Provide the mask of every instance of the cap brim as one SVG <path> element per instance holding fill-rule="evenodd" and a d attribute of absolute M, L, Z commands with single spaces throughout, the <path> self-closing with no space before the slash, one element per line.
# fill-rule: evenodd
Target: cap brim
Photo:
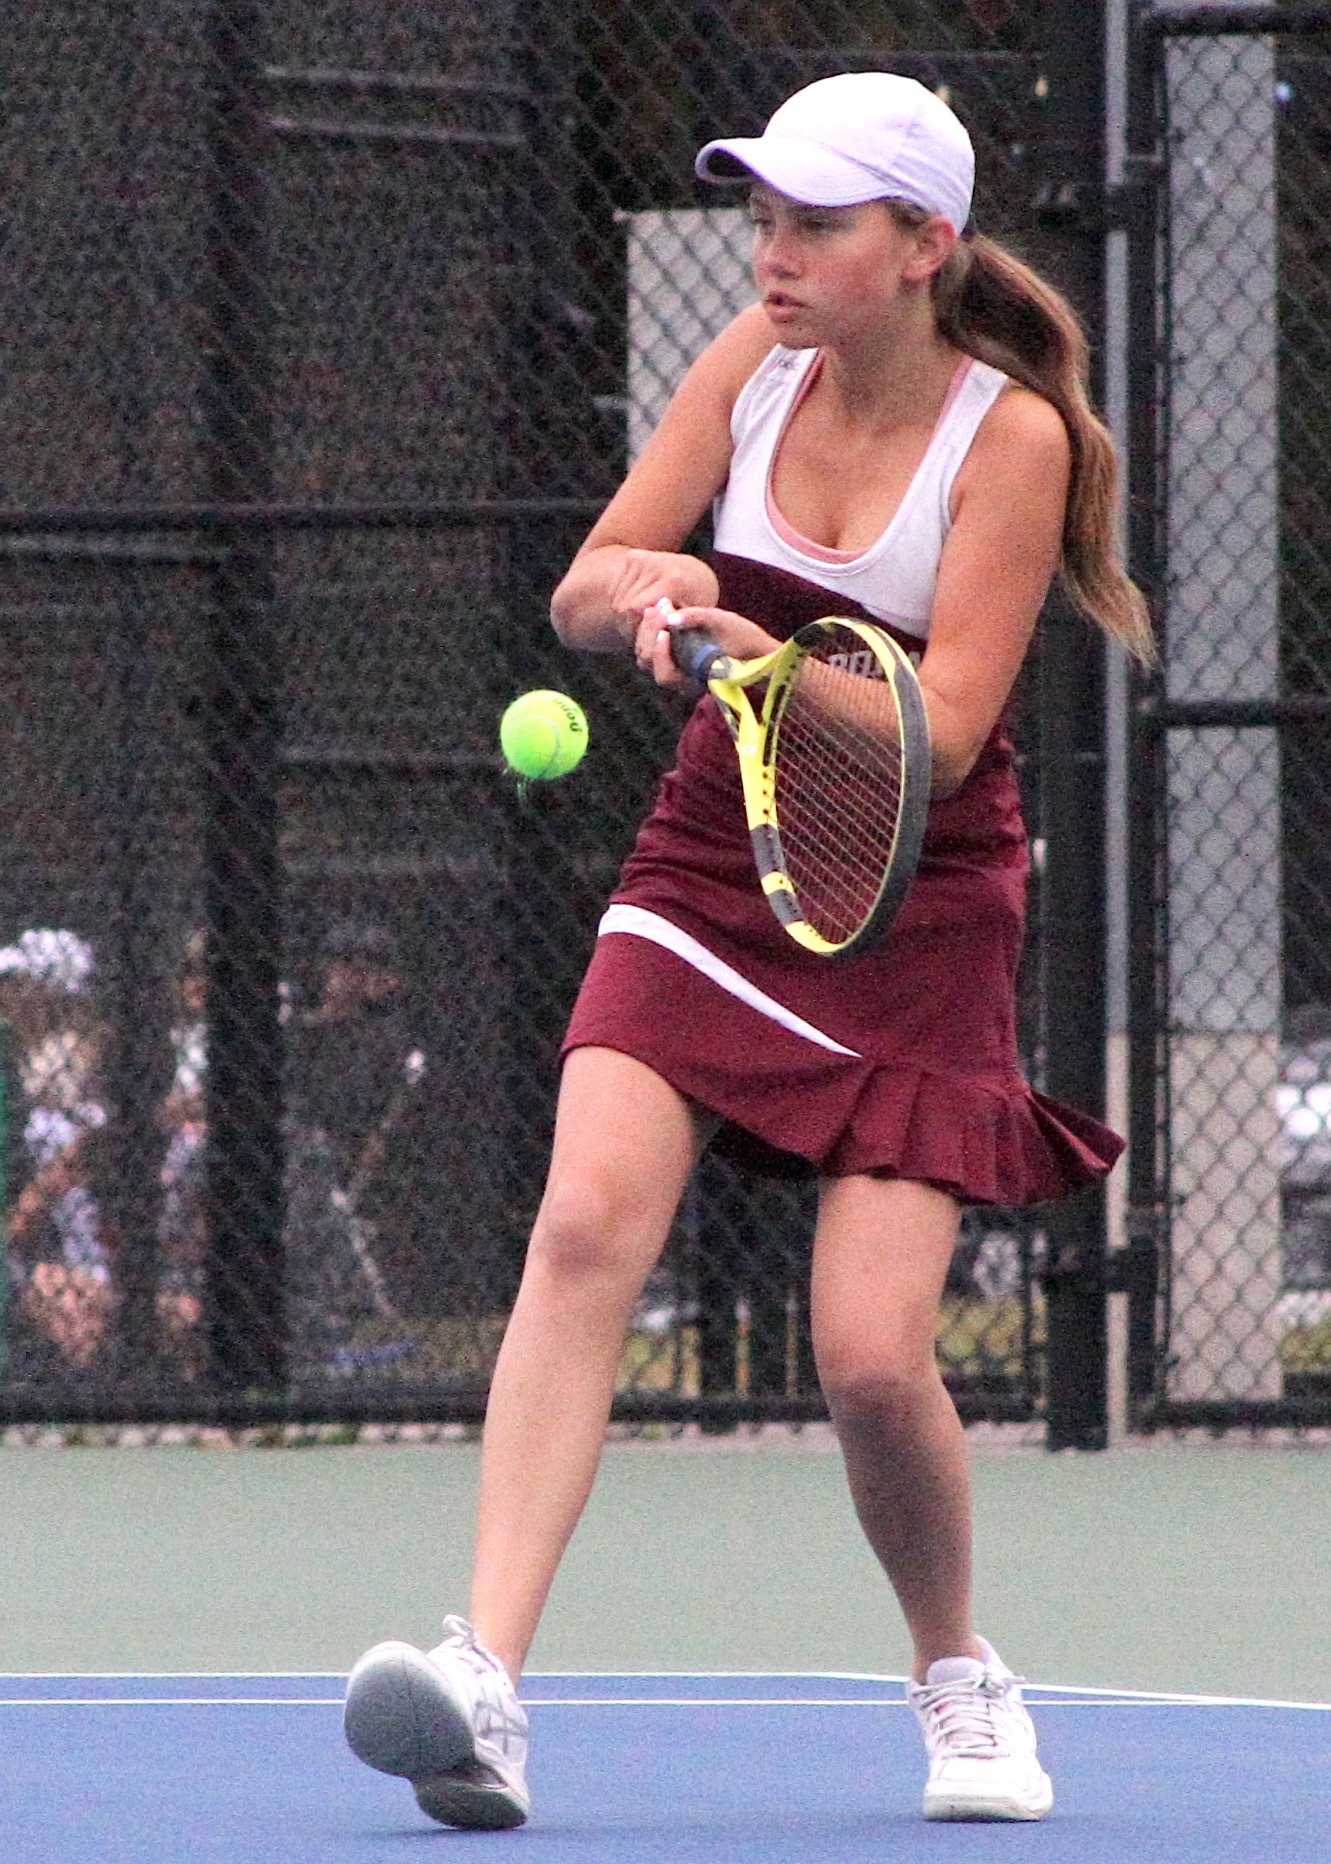
<path fill-rule="evenodd" d="M 705 145 L 695 159 L 695 173 L 702 179 L 713 182 L 742 180 L 746 173 L 767 183 L 780 193 L 808 205 L 829 206 L 853 205 L 884 197 L 883 181 L 863 167 L 813 141 L 791 136 L 719 139 Z"/>

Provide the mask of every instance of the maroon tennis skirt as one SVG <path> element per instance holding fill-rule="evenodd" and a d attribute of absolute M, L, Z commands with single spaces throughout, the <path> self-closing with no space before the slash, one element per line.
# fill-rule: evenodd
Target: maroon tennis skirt
<path fill-rule="evenodd" d="M 713 700 L 703 697 L 682 733 L 676 758 L 622 872 L 571 1018 L 563 1049 L 599 1045 L 633 1055 L 723 1122 L 718 1148 L 767 1173 L 874 1174 L 928 1182 L 966 1201 L 1017 1205 L 1061 1197 L 1105 1175 L 1124 1143 L 1097 1120 L 1034 1092 L 1023 1076 L 1016 1045 L 1015 996 L 1029 862 L 1009 739 L 1000 723 L 960 791 L 931 807 L 922 860 L 907 900 L 885 939 L 865 956 L 834 963 L 804 951 L 780 929 L 757 883 L 730 734 Z M 721 556 L 721 605 L 752 616 L 781 638 L 846 599 L 768 567 Z"/>

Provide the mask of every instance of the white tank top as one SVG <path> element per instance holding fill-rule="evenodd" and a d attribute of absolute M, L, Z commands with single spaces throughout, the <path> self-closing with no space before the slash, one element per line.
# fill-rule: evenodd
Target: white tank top
<path fill-rule="evenodd" d="M 919 638 L 927 639 L 941 549 L 951 527 L 949 503 L 953 482 L 980 425 L 1010 378 L 990 366 L 971 358 L 947 400 L 924 456 L 885 532 L 865 550 L 849 555 L 827 551 L 802 539 L 775 512 L 770 493 L 772 465 L 783 433 L 820 352 L 777 347 L 768 355 L 738 395 L 730 421 L 734 448 L 727 481 L 717 500 L 714 516 L 715 550 L 773 566 L 849 598 L 875 617 Z"/>

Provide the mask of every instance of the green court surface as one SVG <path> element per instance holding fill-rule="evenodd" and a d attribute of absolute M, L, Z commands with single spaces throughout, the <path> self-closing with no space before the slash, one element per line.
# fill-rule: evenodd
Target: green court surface
<path fill-rule="evenodd" d="M 12 1672 L 344 1670 L 366 1644 L 389 1635 L 427 1643 L 443 1610 L 464 1608 L 479 1449 L 472 1442 L 236 1450 L 192 1446 L 0 1448 L 0 1669 Z M 1162 1443 L 1091 1456 L 1049 1455 L 1034 1447 L 974 1447 L 980 1624 L 1015 1668 L 1042 1682 L 1322 1701 L 1331 1697 L 1331 1469 L 1326 1448 Z M 615 1443 L 557 1584 L 531 1663 L 540 1670 L 902 1671 L 908 1654 L 898 1612 L 854 1525 L 837 1455 L 813 1433 L 769 1444 Z"/>

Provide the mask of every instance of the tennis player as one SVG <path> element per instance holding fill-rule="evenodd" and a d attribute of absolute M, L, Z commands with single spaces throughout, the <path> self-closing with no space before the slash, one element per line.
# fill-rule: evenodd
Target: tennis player
<path fill-rule="evenodd" d="M 1013 1006 L 1029 860 L 1004 709 L 1056 571 L 1089 618 L 1139 656 L 1151 655 L 1148 619 L 1115 549 L 1113 447 L 1085 397 L 1085 341 L 1065 300 L 1002 248 L 970 229 L 973 147 L 953 111 L 914 80 L 874 71 L 825 78 L 790 97 L 757 138 L 709 142 L 696 159 L 702 178 L 749 178 L 758 304 L 739 315 L 700 358 L 552 598 L 555 628 L 570 648 L 630 653 L 663 684 L 676 680 L 658 601 L 665 597 L 734 656 L 753 657 L 827 613 L 879 622 L 917 657 L 933 745 L 933 801 L 918 878 L 885 941 L 866 956 L 836 965 L 802 951 L 778 926 L 757 885 L 730 740 L 716 704 L 700 701 L 612 898 L 568 1033 L 550 1176 L 489 1397 L 471 1619 L 449 1618 L 437 1649 L 377 1645 L 353 1670 L 345 1713 L 349 1742 L 363 1761 L 409 1778 L 426 1813 L 459 1827 L 509 1826 L 526 1818 L 526 1723 L 515 1689 L 548 1589 L 595 1477 L 626 1325 L 701 1149 L 717 1143 L 760 1163 L 807 1162 L 821 1185 L 812 1272 L 813 1342 L 859 1522 L 894 1589 L 914 1640 L 913 1702 L 928 1752 L 925 1816 L 941 1819 L 1039 1820 L 1053 1803 L 1018 1681 L 971 1622 L 971 1501 L 964 1434 L 934 1359 L 938 1303 L 964 1203 L 1015 1205 L 1063 1196 L 1107 1173 L 1122 1142 L 1094 1120 L 1035 1093 L 1019 1071 Z M 681 549 L 713 500 L 715 551 L 707 562 Z"/>

